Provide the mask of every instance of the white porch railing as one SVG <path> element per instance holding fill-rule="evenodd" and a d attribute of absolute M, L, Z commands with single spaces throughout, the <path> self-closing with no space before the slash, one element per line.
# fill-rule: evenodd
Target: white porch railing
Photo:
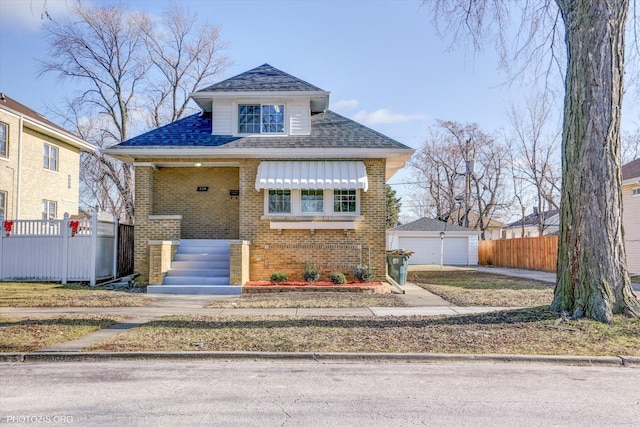
<path fill-rule="evenodd" d="M 69 281 L 88 281 L 93 287 L 97 280 L 113 278 L 117 275 L 117 235 L 118 225 L 117 221 L 98 220 L 97 214 L 86 220 L 71 220 L 66 212 L 63 220 L 20 220 L 6 221 L 0 215 L 0 223 L 2 227 L 0 235 L 0 281 L 59 281 L 65 284 Z"/>

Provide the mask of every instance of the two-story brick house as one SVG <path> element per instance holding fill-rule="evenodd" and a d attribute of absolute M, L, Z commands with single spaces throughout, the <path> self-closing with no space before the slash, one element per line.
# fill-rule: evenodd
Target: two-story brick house
<path fill-rule="evenodd" d="M 5 94 L 0 93 L 0 214 L 7 219 L 60 219 L 64 213 L 77 214 L 79 201 L 79 168 L 81 151 L 95 151 L 93 146 L 50 121 L 35 111 L 16 101 Z"/>
<path fill-rule="evenodd" d="M 191 95 L 202 111 L 124 142 L 105 152 L 134 165 L 135 171 L 135 268 L 150 285 L 148 292 L 207 293 L 234 292 L 248 280 L 267 280 L 273 271 L 286 271 L 291 279 L 300 280 L 305 263 L 314 263 L 321 268 L 324 278 L 329 271 L 338 270 L 350 276 L 355 266 L 370 265 L 379 279 L 385 278 L 385 221 L 386 217 L 385 182 L 404 165 L 414 150 L 373 130 L 330 111 L 329 92 L 265 64 L 196 92 Z M 219 243 L 223 246 L 218 255 L 212 247 Z M 213 289 L 217 285 L 226 286 L 225 290 Z"/>

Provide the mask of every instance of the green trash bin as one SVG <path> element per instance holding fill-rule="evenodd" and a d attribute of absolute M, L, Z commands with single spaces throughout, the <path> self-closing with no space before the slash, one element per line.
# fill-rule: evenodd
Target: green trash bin
<path fill-rule="evenodd" d="M 408 267 L 408 260 L 409 256 L 405 255 L 387 255 L 388 270 L 390 277 L 394 279 L 399 285 L 403 285 L 406 283 Z"/>

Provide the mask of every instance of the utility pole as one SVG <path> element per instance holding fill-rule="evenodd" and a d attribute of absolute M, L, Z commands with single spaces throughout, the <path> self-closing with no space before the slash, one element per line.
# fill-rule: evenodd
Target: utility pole
<path fill-rule="evenodd" d="M 466 140 L 465 165 L 465 214 L 464 227 L 469 228 L 470 197 L 471 195 L 471 177 L 474 173 L 475 161 L 474 159 L 468 159 L 470 148 L 471 139 Z"/>

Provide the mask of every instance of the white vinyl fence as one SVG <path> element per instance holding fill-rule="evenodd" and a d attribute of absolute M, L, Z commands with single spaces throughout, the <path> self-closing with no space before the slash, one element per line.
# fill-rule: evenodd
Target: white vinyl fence
<path fill-rule="evenodd" d="M 0 223 L 3 227 L 0 234 L 0 281 L 59 281 L 65 284 L 69 281 L 88 282 L 93 286 L 97 280 L 117 277 L 117 238 L 118 222 L 99 220 L 97 213 L 87 220 L 71 220 L 66 212 L 63 220 L 23 220 L 5 221 L 0 215 Z"/>

